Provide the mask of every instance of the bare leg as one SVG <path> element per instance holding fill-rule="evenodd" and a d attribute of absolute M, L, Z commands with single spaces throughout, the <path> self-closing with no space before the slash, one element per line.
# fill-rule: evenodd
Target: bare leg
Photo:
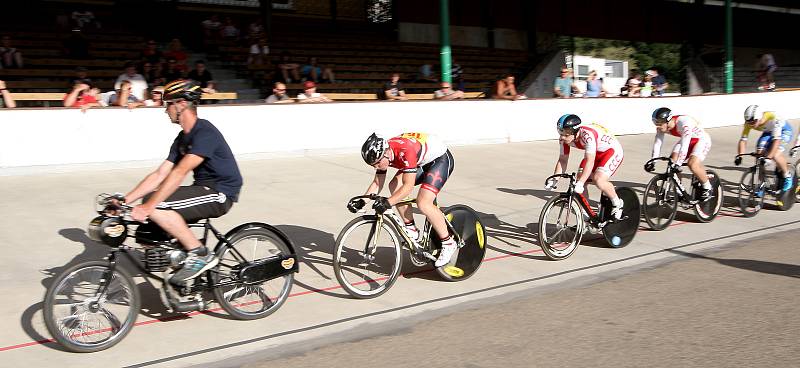
<path fill-rule="evenodd" d="M 148 217 L 164 230 L 176 238 L 188 252 L 202 246 L 200 242 L 191 231 L 183 218 L 177 212 L 170 210 L 161 210 L 157 209 Z"/>
<path fill-rule="evenodd" d="M 437 195 L 427 189 L 420 189 L 417 198 L 417 205 L 421 212 L 425 215 L 440 239 L 444 239 L 450 235 L 442 212 L 433 202 Z"/>
<path fill-rule="evenodd" d="M 690 156 L 688 161 L 688 165 L 691 171 L 698 179 L 700 183 L 705 183 L 709 180 L 704 166 L 701 161 L 695 156 Z"/>
<path fill-rule="evenodd" d="M 601 190 L 601 192 L 611 199 L 612 201 L 618 198 L 614 185 L 610 183 L 608 175 L 603 172 L 598 171 L 593 174 L 592 179 L 597 187 Z"/>

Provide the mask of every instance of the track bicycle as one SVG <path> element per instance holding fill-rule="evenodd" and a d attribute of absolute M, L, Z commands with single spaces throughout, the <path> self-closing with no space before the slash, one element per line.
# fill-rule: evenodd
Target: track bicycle
<path fill-rule="evenodd" d="M 794 186 L 791 190 L 784 192 L 782 190 L 784 179 L 774 161 L 756 152 L 738 154 L 736 158 L 747 156 L 751 156 L 755 158 L 755 164 L 746 170 L 742 176 L 738 188 L 738 200 L 742 214 L 746 217 L 754 217 L 763 207 L 763 202 L 768 194 L 775 198 L 777 207 L 781 210 L 785 211 L 790 209 L 793 205 L 795 201 L 797 184 L 793 165 L 787 165 L 794 179 Z"/>
<path fill-rule="evenodd" d="M 344 226 L 337 238 L 333 258 L 334 273 L 342 288 L 353 297 L 361 299 L 374 298 L 388 291 L 400 275 L 403 261 L 402 248 L 406 249 L 412 264 L 419 267 L 433 265 L 442 247 L 439 238 L 426 218 L 418 240 L 412 240 L 404 230 L 404 220 L 394 211 L 394 207 L 382 213 L 366 214 L 357 217 Z M 466 205 L 455 205 L 443 209 L 448 229 L 458 245 L 458 249 L 447 264 L 434 270 L 445 281 L 459 281 L 467 279 L 477 271 L 483 260 L 485 253 L 486 235 L 482 224 L 476 212 Z M 361 199 L 377 200 L 383 198 L 375 194 L 352 197 L 351 202 Z M 409 205 L 416 203 L 416 199 L 407 199 L 394 206 Z"/>
<path fill-rule="evenodd" d="M 800 145 L 795 145 L 790 151 L 790 157 L 794 158 L 798 155 L 797 154 L 800 149 Z M 795 183 L 795 201 L 800 201 L 800 183 Z M 795 179 L 797 179 L 797 174 L 800 169 L 800 158 L 799 160 L 795 162 L 794 166 Z"/>
<path fill-rule="evenodd" d="M 44 297 L 44 318 L 47 329 L 56 341 L 71 352 L 94 352 L 109 348 L 120 342 L 132 329 L 138 316 L 141 300 L 137 285 L 131 275 L 119 263 L 123 255 L 145 276 L 161 282 L 160 297 L 166 308 L 172 312 L 187 312 L 206 309 L 213 298 L 233 318 L 243 320 L 263 318 L 276 311 L 288 298 L 294 276 L 298 269 L 297 257 L 290 239 L 278 229 L 264 223 L 252 222 L 239 225 L 224 235 L 214 228 L 208 219 L 188 225 L 191 229 L 202 229 L 201 243 L 206 244 L 210 234 L 219 241 L 213 250 L 220 261 L 217 266 L 180 286 L 175 286 L 166 281 L 173 270 L 180 268 L 187 255 L 178 242 L 153 222 L 139 223 L 130 218 L 132 207 L 118 202 L 122 197 L 100 194 L 97 201 L 99 215 L 90 222 L 87 231 L 90 238 L 111 247 L 108 256 L 102 260 L 83 262 L 68 269 L 56 276 Z M 124 245 L 126 238 L 135 238 L 135 245 Z"/>
<path fill-rule="evenodd" d="M 679 170 L 674 169 L 673 162 L 670 157 L 657 157 L 647 161 L 644 167 L 646 171 L 652 172 L 657 161 L 667 161 L 668 165 L 665 172 L 656 174 L 648 183 L 643 194 L 643 215 L 650 228 L 657 231 L 665 229 L 674 219 L 677 213 L 678 204 L 685 209 L 693 209 L 696 217 L 701 222 L 706 223 L 712 221 L 719 213 L 722 207 L 724 197 L 722 187 L 717 173 L 711 170 L 705 170 L 712 188 L 711 196 L 706 200 L 701 199 L 702 186 L 695 175 L 691 174 L 690 185 L 691 191 L 686 190 Z"/>
<path fill-rule="evenodd" d="M 611 200 L 606 196 L 602 194 L 597 211 L 593 209 L 584 193 L 575 193 L 576 174 L 556 174 L 547 178 L 545 186 L 552 180 L 559 178 L 569 178 L 569 185 L 567 190 L 549 199 L 544 206 L 539 217 L 538 236 L 540 245 L 546 256 L 552 260 L 562 260 L 573 254 L 586 231 L 597 232 L 601 231 L 609 245 L 614 248 L 620 248 L 629 244 L 633 239 L 637 231 L 640 217 L 640 203 L 637 195 L 632 189 L 624 187 L 616 188 L 617 195 L 623 200 L 622 218 L 618 220 L 611 215 L 612 205 Z"/>

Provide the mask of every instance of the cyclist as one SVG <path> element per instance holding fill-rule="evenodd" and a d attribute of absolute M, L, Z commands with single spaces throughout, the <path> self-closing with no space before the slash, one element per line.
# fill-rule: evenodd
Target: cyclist
<path fill-rule="evenodd" d="M 169 282 L 179 286 L 218 264 L 218 258 L 196 238 L 187 225 L 202 219 L 219 217 L 227 213 L 237 199 L 243 182 L 234 156 L 223 136 L 208 120 L 198 119 L 196 108 L 202 93 L 201 87 L 192 80 L 176 80 L 166 85 L 163 98 L 170 121 L 182 128 L 173 143 L 165 161 L 124 196 L 124 202 L 131 203 L 143 197 L 143 203 L 133 207 L 132 218 L 137 221 L 151 220 L 177 239 L 188 253 L 184 265 L 169 277 Z M 188 186 L 179 186 L 190 171 L 193 171 L 194 183 Z"/>
<path fill-rule="evenodd" d="M 559 134 L 560 150 L 560 155 L 554 170 L 554 174 L 565 173 L 569 158 L 570 146 L 585 150 L 584 158 L 581 162 L 574 191 L 579 194 L 584 192 L 585 183 L 590 180 L 612 201 L 611 215 L 618 220 L 622 218 L 623 201 L 618 197 L 614 186 L 609 180 L 623 161 L 624 153 L 621 145 L 615 137 L 605 128 L 597 124 L 582 125 L 581 119 L 577 115 L 571 114 L 565 114 L 557 120 L 557 130 Z M 554 190 L 558 181 L 554 178 L 545 185 L 546 190 Z"/>
<path fill-rule="evenodd" d="M 783 154 L 787 145 L 791 140 L 793 131 L 789 123 L 784 119 L 777 117 L 776 113 L 772 111 L 764 111 L 757 105 L 749 105 L 744 112 L 744 119 L 745 121 L 740 140 L 738 144 L 738 153 L 741 154 L 745 153 L 749 132 L 753 129 L 763 132 L 757 143 L 756 150 L 757 153 L 775 161 L 776 164 L 785 177 L 781 190 L 784 192 L 790 190 L 793 184 L 792 174 L 788 169 L 787 161 Z M 737 166 L 741 164 L 741 157 L 737 157 L 734 162 Z"/>
<path fill-rule="evenodd" d="M 703 162 L 709 152 L 712 142 L 710 137 L 693 117 L 685 115 L 672 115 L 670 108 L 662 107 L 655 110 L 652 114 L 652 121 L 657 131 L 653 145 L 652 158 L 660 157 L 661 147 L 665 134 L 668 133 L 681 139 L 674 146 L 670 157 L 672 161 L 672 169 L 679 172 L 682 164 L 688 159 L 687 165 L 698 180 L 701 186 L 700 199 L 704 201 L 708 200 L 711 196 L 713 189 L 707 175 Z M 651 161 L 645 169 L 649 171 L 653 171 L 654 165 Z"/>
<path fill-rule="evenodd" d="M 374 133 L 367 138 L 361 149 L 362 157 L 365 162 L 376 169 L 374 177 L 365 194 L 378 194 L 384 186 L 388 167 L 399 169 L 389 183 L 391 197 L 378 199 L 372 207 L 379 212 L 383 212 L 407 197 L 416 185 L 421 185 L 416 201 L 419 209 L 426 217 L 441 240 L 442 249 L 435 263 L 436 268 L 448 263 L 458 246 L 449 232 L 443 214 L 434 201 L 452 172 L 454 167 L 454 159 L 446 145 L 436 137 L 423 133 L 405 133 L 387 140 Z M 404 229 L 411 239 L 416 241 L 419 237 L 419 231 L 415 225 L 410 205 L 398 206 L 398 212 L 405 222 Z M 347 204 L 350 212 L 356 212 L 366 204 L 362 198 Z"/>

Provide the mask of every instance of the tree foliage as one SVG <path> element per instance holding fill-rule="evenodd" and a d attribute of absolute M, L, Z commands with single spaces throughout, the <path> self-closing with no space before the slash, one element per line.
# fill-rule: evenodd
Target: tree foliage
<path fill-rule="evenodd" d="M 561 45 L 574 43 L 575 54 L 614 60 L 629 61 L 629 69 L 642 71 L 654 68 L 666 77 L 673 86 L 677 87 L 681 79 L 682 68 L 680 56 L 680 44 L 651 43 L 574 37 L 574 41 L 564 40 Z M 571 45 L 564 48 L 570 48 Z"/>

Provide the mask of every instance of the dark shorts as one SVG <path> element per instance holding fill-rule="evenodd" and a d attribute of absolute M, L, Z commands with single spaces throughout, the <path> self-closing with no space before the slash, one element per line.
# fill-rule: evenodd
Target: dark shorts
<path fill-rule="evenodd" d="M 454 168 L 454 160 L 452 155 L 448 149 L 446 153 L 429 163 L 421 167 L 417 172 L 415 183 L 415 185 L 421 185 L 421 189 L 425 189 L 437 194 L 439 193 L 451 174 Z"/>
<path fill-rule="evenodd" d="M 214 218 L 220 217 L 228 212 L 233 205 L 233 201 L 224 194 L 216 191 L 208 187 L 196 185 L 190 186 L 181 186 L 171 195 L 164 201 L 158 204 L 156 208 L 163 210 L 173 210 L 179 213 L 187 223 L 193 223 L 203 219 Z"/>

